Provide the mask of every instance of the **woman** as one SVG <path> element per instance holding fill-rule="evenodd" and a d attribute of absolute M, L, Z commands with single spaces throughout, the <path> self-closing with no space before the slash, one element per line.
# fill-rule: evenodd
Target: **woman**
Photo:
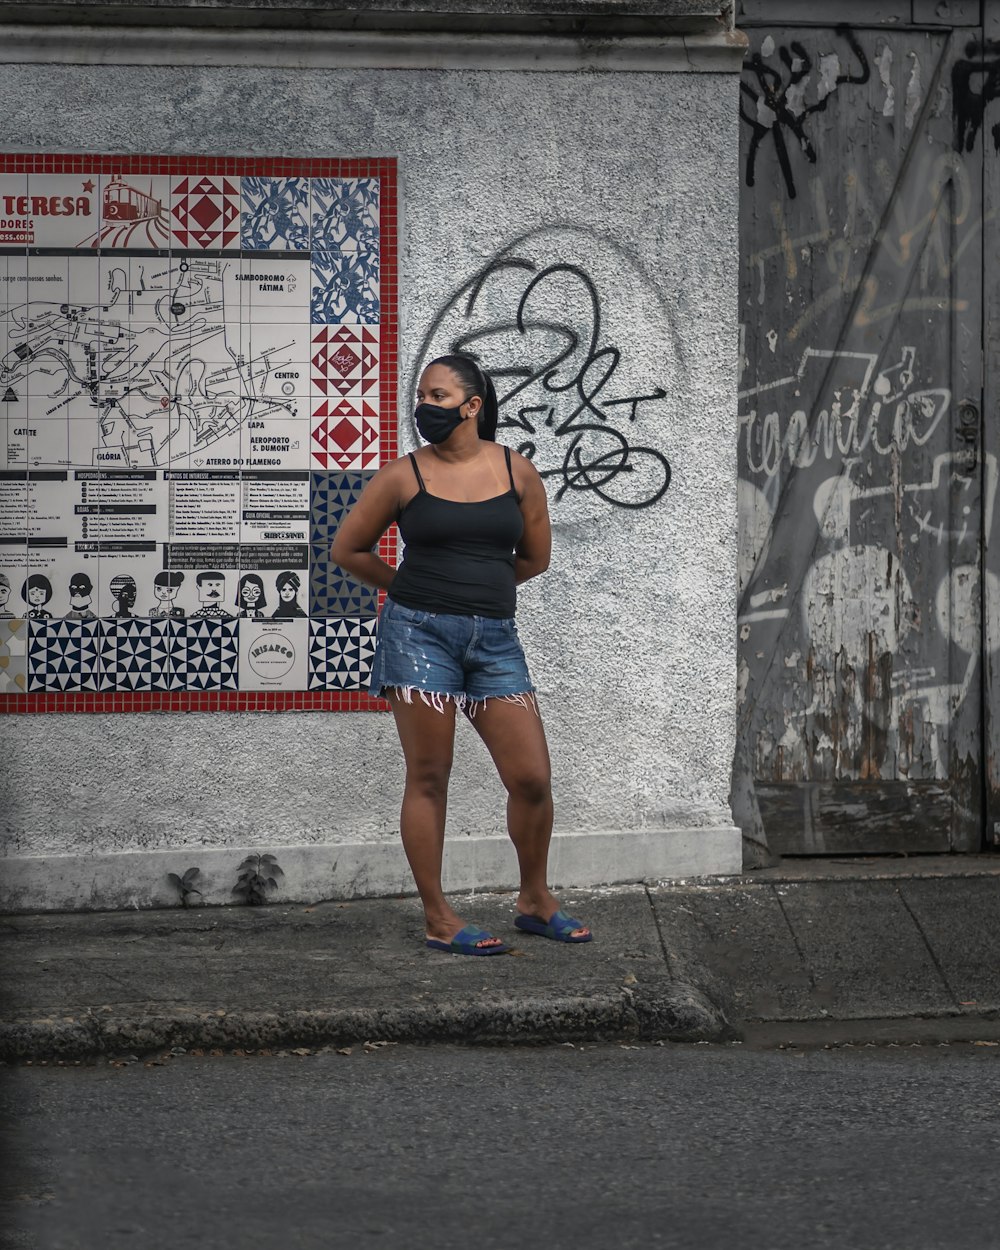
<path fill-rule="evenodd" d="M 297 594 L 301 585 L 300 579 L 295 572 L 289 570 L 281 572 L 276 579 L 276 588 L 279 598 L 278 606 L 272 614 L 272 619 L 276 619 L 296 617 L 305 617 L 306 613 L 298 603 Z"/>
<path fill-rule="evenodd" d="M 238 618 L 265 619 L 263 610 L 267 605 L 263 580 L 259 575 L 252 573 L 244 574 L 239 583 L 237 595 Z"/>
<path fill-rule="evenodd" d="M 116 619 L 133 619 L 134 615 L 132 611 L 137 599 L 137 585 L 134 579 L 130 575 L 119 574 L 112 578 L 109 588 L 115 603 L 115 611 L 114 615 Z"/>
<path fill-rule="evenodd" d="M 335 536 L 330 559 L 359 580 L 389 592 L 380 619 L 370 689 L 391 704 L 407 767 L 400 825 L 403 844 L 424 907 L 428 948 L 470 955 L 503 954 L 509 949 L 501 940 L 462 920 L 444 897 L 441 884 L 447 789 L 452 760 L 456 712 L 462 710 L 488 747 L 508 794 L 507 825 L 518 856 L 521 881 L 515 927 L 565 942 L 589 942 L 590 930 L 561 911 L 547 884 L 547 859 L 553 821 L 548 751 L 534 692 L 514 625 L 515 585 L 544 572 L 549 562 L 551 538 L 544 485 L 530 461 L 496 444 L 497 402 L 493 384 L 470 357 L 449 354 L 431 362 L 420 377 L 415 416 L 417 428 L 429 445 L 377 471 Z M 371 550 L 394 521 L 406 544 L 404 560 L 397 572 Z"/>
<path fill-rule="evenodd" d="M 183 619 L 186 611 L 174 602 L 185 579 L 185 573 L 180 570 L 161 570 L 154 576 L 154 593 L 157 603 L 148 614 L 151 618 L 164 619 Z"/>
<path fill-rule="evenodd" d="M 52 599 L 52 587 L 48 578 L 42 574 L 30 574 L 22 585 L 21 597 L 29 607 L 24 615 L 26 619 L 51 619 L 53 614 L 44 607 Z"/>

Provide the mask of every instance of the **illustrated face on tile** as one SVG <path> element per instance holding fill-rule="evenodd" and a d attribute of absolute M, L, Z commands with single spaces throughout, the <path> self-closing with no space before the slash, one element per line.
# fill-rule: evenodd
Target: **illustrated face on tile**
<path fill-rule="evenodd" d="M 84 573 L 73 575 L 70 581 L 69 590 L 70 604 L 73 609 L 79 611 L 89 607 L 92 598 L 93 588 L 90 577 Z"/>
<path fill-rule="evenodd" d="M 179 618 L 184 616 L 185 612 L 176 602 L 185 580 L 185 573 L 180 570 L 161 570 L 154 576 L 153 587 L 153 594 L 155 601 L 146 614 L 154 618 Z"/>
<path fill-rule="evenodd" d="M 0 574 L 0 610 L 5 609 L 11 594 L 11 587 L 6 575 Z"/>
<path fill-rule="evenodd" d="M 223 576 L 209 571 L 198 575 L 197 581 L 199 602 L 207 606 L 221 603 L 225 597 L 225 580 Z"/>
<path fill-rule="evenodd" d="M 263 594 L 263 587 L 255 578 L 247 576 L 241 581 L 239 594 L 240 606 L 249 609 L 255 609 L 259 604 Z"/>
<path fill-rule="evenodd" d="M 26 602 L 32 607 L 36 608 L 44 606 L 52 597 L 51 585 L 43 575 L 34 574 L 26 580 L 24 597 Z"/>
<path fill-rule="evenodd" d="M 109 589 L 118 609 L 118 615 L 127 615 L 135 605 L 137 597 L 137 587 L 134 579 L 126 575 L 121 575 L 112 579 Z"/>
<path fill-rule="evenodd" d="M 179 585 L 174 585 L 167 582 L 161 582 L 157 580 L 154 584 L 154 595 L 156 599 L 162 603 L 172 603 L 177 596 L 179 589 Z"/>

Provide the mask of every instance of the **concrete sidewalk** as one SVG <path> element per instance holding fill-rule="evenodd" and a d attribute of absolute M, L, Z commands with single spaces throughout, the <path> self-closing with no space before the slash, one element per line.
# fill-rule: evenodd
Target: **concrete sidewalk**
<path fill-rule="evenodd" d="M 573 947 L 523 935 L 512 929 L 513 895 L 476 895 L 455 901 L 461 914 L 505 938 L 515 949 L 513 957 L 465 958 L 426 951 L 415 898 L 299 905 L 11 916 L 0 919 L 3 997 L 0 1057 L 5 1060 L 151 1054 L 175 1047 L 256 1049 L 382 1041 L 557 1042 L 591 1040 L 972 1040 L 1000 1038 L 1000 858 L 928 857 L 908 860 L 796 861 L 741 877 L 564 892 L 563 905 L 594 928 L 595 942 Z"/>

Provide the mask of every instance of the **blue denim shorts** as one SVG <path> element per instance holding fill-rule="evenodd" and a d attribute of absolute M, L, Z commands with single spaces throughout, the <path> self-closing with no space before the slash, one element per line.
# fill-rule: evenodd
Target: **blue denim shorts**
<path fill-rule="evenodd" d="M 369 686 L 370 693 L 377 696 L 390 687 L 400 692 L 408 703 L 415 692 L 441 711 L 444 698 L 454 700 L 460 709 L 474 711 L 474 706 L 491 697 L 534 704 L 534 690 L 513 618 L 500 619 L 412 610 L 387 597 L 381 612 Z"/>

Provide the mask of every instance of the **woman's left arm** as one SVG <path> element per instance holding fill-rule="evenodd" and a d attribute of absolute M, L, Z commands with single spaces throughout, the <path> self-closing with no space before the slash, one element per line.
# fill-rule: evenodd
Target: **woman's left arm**
<path fill-rule="evenodd" d="M 542 573 L 549 567 L 551 552 L 551 532 L 545 487 L 536 469 L 526 458 L 518 456 L 516 462 L 516 483 L 521 492 L 520 507 L 524 521 L 524 532 L 515 550 L 515 583 L 520 584 Z"/>

